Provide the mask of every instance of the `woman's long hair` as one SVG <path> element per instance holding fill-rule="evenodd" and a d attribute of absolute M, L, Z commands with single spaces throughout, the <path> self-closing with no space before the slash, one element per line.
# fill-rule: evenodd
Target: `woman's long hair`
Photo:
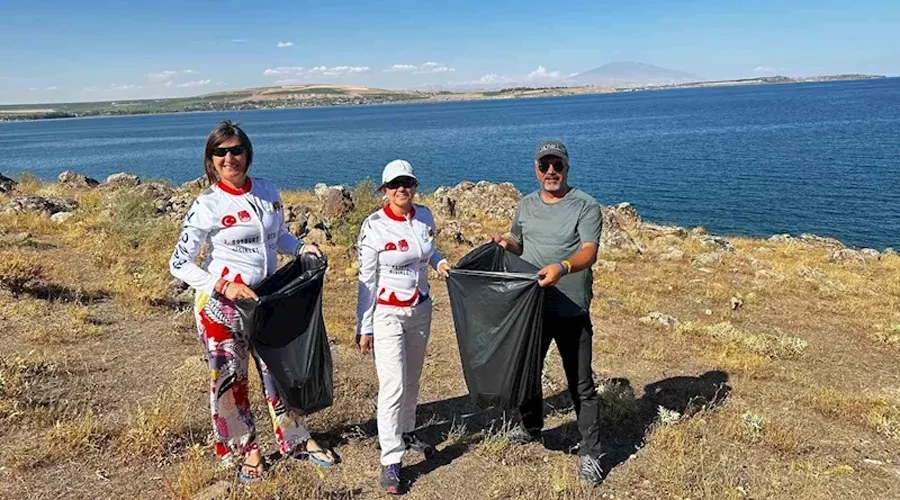
<path fill-rule="evenodd" d="M 251 141 L 244 131 L 240 128 L 238 123 L 234 123 L 227 119 L 224 120 L 210 132 L 206 142 L 204 157 L 204 166 L 205 174 L 210 185 L 215 184 L 218 180 L 218 175 L 215 169 L 212 157 L 214 150 L 227 140 L 236 137 L 238 137 L 242 146 L 246 149 L 247 160 L 246 165 L 248 172 L 252 163 L 253 155 L 253 151 Z"/>

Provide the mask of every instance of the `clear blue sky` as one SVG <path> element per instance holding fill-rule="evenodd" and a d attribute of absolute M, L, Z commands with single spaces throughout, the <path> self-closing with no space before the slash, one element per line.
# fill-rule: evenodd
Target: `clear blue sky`
<path fill-rule="evenodd" d="M 431 2 L 415 1 L 187 1 L 159 0 L 150 2 L 99 0 L 64 1 L 0 0 L 0 103 L 53 102 L 195 95 L 219 90 L 290 83 L 350 83 L 391 88 L 409 88 L 482 82 L 531 82 L 548 84 L 613 61 L 640 61 L 715 79 L 777 74 L 802 75 L 865 72 L 900 75 L 900 0 L 814 1 L 650 0 L 561 2 L 525 0 Z"/>

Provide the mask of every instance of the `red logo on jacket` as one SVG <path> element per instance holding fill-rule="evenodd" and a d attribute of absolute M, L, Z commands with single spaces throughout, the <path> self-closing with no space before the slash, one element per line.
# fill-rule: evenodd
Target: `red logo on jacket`
<path fill-rule="evenodd" d="M 237 222 L 236 218 L 232 215 L 227 215 L 222 218 L 221 222 L 223 226 L 227 227 L 231 227 L 232 226 Z"/>
<path fill-rule="evenodd" d="M 409 250 L 409 246 L 408 242 L 404 239 L 403 239 L 399 241 L 399 249 L 403 252 L 405 252 Z"/>
<path fill-rule="evenodd" d="M 397 250 L 397 245 L 392 242 L 390 242 L 385 245 L 385 251 L 392 251 Z"/>
<path fill-rule="evenodd" d="M 250 221 L 251 217 L 248 211 L 244 210 L 238 212 L 238 216 L 240 220 L 240 221 L 245 222 Z"/>

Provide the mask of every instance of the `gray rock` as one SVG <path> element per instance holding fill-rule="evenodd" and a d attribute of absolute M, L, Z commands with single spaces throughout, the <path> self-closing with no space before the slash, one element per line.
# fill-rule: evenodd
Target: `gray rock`
<path fill-rule="evenodd" d="M 601 207 L 602 226 L 601 235 L 601 243 L 600 247 L 601 251 L 620 250 L 637 253 L 643 253 L 643 248 L 622 226 L 618 218 L 619 210 L 614 207 Z M 625 211 L 626 217 L 634 217 L 629 211 Z"/>
<path fill-rule="evenodd" d="M 699 254 L 693 258 L 692 263 L 696 265 L 705 266 L 721 263 L 723 256 L 723 252 L 709 252 L 707 253 Z"/>
<path fill-rule="evenodd" d="M 853 250 L 855 249 L 842 248 L 831 253 L 830 258 L 831 262 L 867 262 L 873 260 L 879 260 L 881 256 L 877 250 L 871 249 Z"/>
<path fill-rule="evenodd" d="M 785 233 L 786 234 L 780 234 L 771 236 L 768 240 L 769 242 L 778 243 L 783 243 L 790 244 L 795 243 L 796 240 L 789 234 Z"/>
<path fill-rule="evenodd" d="M 72 212 L 78 208 L 78 203 L 74 199 L 70 199 L 55 197 L 29 196 L 19 196 L 10 201 L 7 207 L 7 211 L 18 212 L 41 212 L 50 215 L 60 212 Z"/>
<path fill-rule="evenodd" d="M 331 220 L 340 218 L 352 211 L 355 207 L 352 192 L 342 186 L 329 186 L 323 191 L 317 188 L 317 197 L 320 203 L 320 212 L 326 220 Z"/>
<path fill-rule="evenodd" d="M 700 237 L 699 240 L 700 244 L 705 248 L 720 250 L 723 250 L 727 252 L 734 252 L 735 248 L 729 240 L 725 238 L 716 236 L 705 235 Z"/>
<path fill-rule="evenodd" d="M 10 178 L 0 175 L 0 193 L 8 193 L 14 190 L 18 183 L 14 180 Z"/>
<path fill-rule="evenodd" d="M 658 260 L 681 260 L 684 256 L 684 252 L 674 247 L 670 247 L 665 253 L 659 255 Z"/>
<path fill-rule="evenodd" d="M 210 185 L 208 180 L 205 175 L 192 180 L 181 184 L 180 189 L 183 190 L 201 190 L 206 188 Z"/>
<path fill-rule="evenodd" d="M 310 230 L 305 237 L 304 240 L 305 243 L 310 243 L 323 244 L 327 243 L 330 237 L 326 231 L 322 229 L 315 228 Z"/>
<path fill-rule="evenodd" d="M 837 248 L 835 249 L 845 248 L 845 245 L 840 241 L 834 238 L 818 236 L 818 235 L 807 233 L 803 233 L 796 239 L 799 241 L 810 246 L 820 247 Z"/>
<path fill-rule="evenodd" d="M 617 220 L 620 226 L 624 229 L 632 229 L 642 224 L 642 220 L 637 211 L 631 203 L 626 202 L 622 202 L 615 205 L 608 206 L 606 211 L 613 214 Z"/>
<path fill-rule="evenodd" d="M 50 216 L 51 221 L 58 224 L 61 224 L 65 222 L 75 214 L 71 212 L 57 212 Z"/>
<path fill-rule="evenodd" d="M 651 236 L 655 237 L 666 236 L 674 236 L 680 238 L 684 238 L 688 236 L 689 232 L 684 227 L 678 226 L 672 226 L 643 222 L 640 227 L 642 231 L 650 232 Z"/>
<path fill-rule="evenodd" d="M 95 187 L 99 185 L 99 181 L 85 176 L 76 172 L 67 170 L 61 173 L 58 177 L 58 183 L 67 187 L 77 189 L 87 189 Z"/>
<path fill-rule="evenodd" d="M 122 172 L 109 175 L 105 182 L 105 186 L 112 188 L 132 188 L 141 184 L 139 177 L 133 174 Z"/>
<path fill-rule="evenodd" d="M 672 316 L 655 311 L 648 314 L 649 315 L 639 318 L 640 323 L 668 328 L 672 328 L 678 325 L 678 320 Z"/>
<path fill-rule="evenodd" d="M 510 183 L 502 183 L 498 184 L 482 181 L 477 184 L 469 181 L 464 181 L 453 187 L 443 187 L 436 190 L 433 196 L 434 202 L 432 208 L 436 214 L 446 218 L 478 218 L 486 216 L 490 218 L 505 220 L 512 220 L 518 204 L 522 197 L 521 193 Z"/>

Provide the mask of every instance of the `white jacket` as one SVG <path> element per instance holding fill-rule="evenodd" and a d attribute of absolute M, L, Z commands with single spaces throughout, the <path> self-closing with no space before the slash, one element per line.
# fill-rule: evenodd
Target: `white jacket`
<path fill-rule="evenodd" d="M 438 265 L 445 260 L 434 246 L 435 223 L 428 208 L 416 204 L 408 219 L 395 214 L 387 207 L 372 214 L 363 222 L 358 241 L 359 263 L 357 319 L 357 334 L 364 335 L 373 335 L 373 314 L 376 304 L 404 307 L 416 305 L 429 297 L 428 274 L 428 265 L 437 270 Z"/>
<path fill-rule="evenodd" d="M 288 232 L 284 222 L 283 209 L 279 193 L 273 184 L 263 179 L 248 177 L 245 186 L 240 190 L 234 190 L 221 182 L 209 188 L 199 195 L 186 216 L 178 243 L 169 262 L 171 274 L 201 292 L 211 295 L 219 278 L 253 287 L 277 269 L 276 253 L 296 254 L 302 243 Z M 210 251 L 201 267 L 195 263 L 202 245 L 207 240 L 210 245 Z"/>

